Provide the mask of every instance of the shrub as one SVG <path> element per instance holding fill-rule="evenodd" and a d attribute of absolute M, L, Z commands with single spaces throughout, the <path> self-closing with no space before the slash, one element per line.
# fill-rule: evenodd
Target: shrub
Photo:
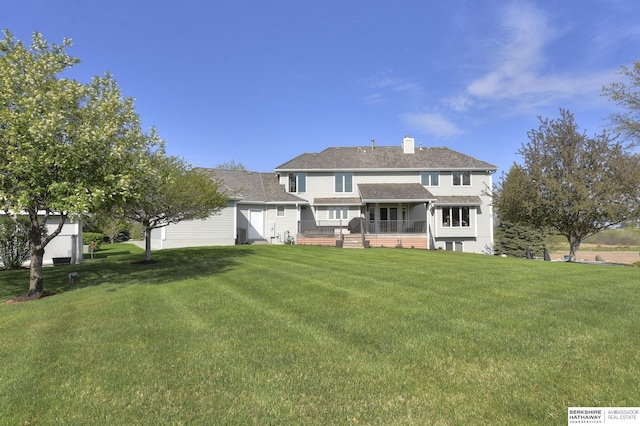
<path fill-rule="evenodd" d="M 495 230 L 495 239 L 494 254 L 505 254 L 509 256 L 521 258 L 525 256 L 526 249 L 529 248 L 533 256 L 543 256 L 545 245 L 545 237 L 542 232 L 529 226 L 514 223 L 502 220 Z"/>
<path fill-rule="evenodd" d="M 131 239 L 138 240 L 143 240 L 144 238 L 144 226 L 141 224 L 136 222 L 131 226 L 130 237 Z"/>
<path fill-rule="evenodd" d="M 96 244 L 95 245 L 95 250 L 98 250 L 103 240 L 103 234 L 101 233 L 89 232 L 84 232 L 83 235 L 83 244 L 85 245 L 89 245 L 92 243 Z"/>

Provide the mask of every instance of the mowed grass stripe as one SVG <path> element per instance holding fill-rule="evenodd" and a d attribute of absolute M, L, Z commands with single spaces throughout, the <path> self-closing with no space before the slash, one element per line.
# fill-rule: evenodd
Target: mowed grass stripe
<path fill-rule="evenodd" d="M 455 424 L 485 422 L 496 424 L 558 424 L 569 405 L 633 405 L 639 378 L 637 318 L 640 310 L 634 284 L 638 269 L 532 262 L 455 253 L 386 249 L 350 250 L 316 247 L 245 247 L 168 250 L 155 253 L 156 265 L 133 265 L 137 255 L 117 245 L 122 253 L 80 266 L 81 288 L 33 303 L 0 307 L 0 325 L 5 331 L 0 346 L 3 359 L 0 411 L 8 414 L 0 424 L 46 423 L 269 424 Z M 55 277 L 63 270 L 46 270 Z"/>

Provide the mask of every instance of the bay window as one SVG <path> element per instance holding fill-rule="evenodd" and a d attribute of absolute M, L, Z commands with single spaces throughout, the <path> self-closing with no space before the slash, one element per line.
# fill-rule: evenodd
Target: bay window
<path fill-rule="evenodd" d="M 470 207 L 442 207 L 442 227 L 470 227 Z"/>

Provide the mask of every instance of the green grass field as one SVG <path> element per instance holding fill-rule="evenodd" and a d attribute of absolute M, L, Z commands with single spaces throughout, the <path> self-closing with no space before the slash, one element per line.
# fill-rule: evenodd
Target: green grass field
<path fill-rule="evenodd" d="M 101 257 L 79 265 L 45 269 L 45 290 L 60 290 L 61 294 L 26 303 L 0 305 L 0 425 L 140 424 L 203 425 L 273 424 L 448 425 L 490 424 L 495 425 L 566 424 L 569 406 L 640 406 L 640 269 L 512 259 L 459 253 L 393 249 L 350 250 L 322 247 L 282 246 L 243 246 L 154 251 L 155 264 L 135 264 L 144 254 L 132 245 L 116 244 L 100 252 Z M 28 290 L 28 271 L 0 272 L 0 294 L 5 301 Z M 68 272 L 78 272 L 80 281 L 73 288 L 68 285 Z"/>

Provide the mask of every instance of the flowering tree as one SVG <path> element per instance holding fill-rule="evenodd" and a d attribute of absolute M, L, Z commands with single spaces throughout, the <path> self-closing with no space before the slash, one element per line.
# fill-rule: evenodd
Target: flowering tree
<path fill-rule="evenodd" d="M 4 30 L 4 40 L 0 40 L 0 158 L 0 208 L 19 225 L 18 216 L 25 215 L 30 219 L 26 228 L 29 236 L 31 267 L 29 294 L 43 291 L 42 261 L 46 245 L 59 234 L 68 217 L 97 210 L 122 201 L 132 195 L 133 183 L 147 170 L 142 155 L 155 140 L 141 131 L 138 116 L 135 112 L 132 99 L 123 97 L 115 81 L 108 74 L 85 84 L 64 77 L 63 72 L 80 62 L 65 52 L 72 42 L 66 38 L 61 45 L 51 44 L 36 32 L 29 47 L 14 38 L 11 32 Z M 57 228 L 45 236 L 41 231 L 42 227 L 53 212 L 60 216 Z"/>

